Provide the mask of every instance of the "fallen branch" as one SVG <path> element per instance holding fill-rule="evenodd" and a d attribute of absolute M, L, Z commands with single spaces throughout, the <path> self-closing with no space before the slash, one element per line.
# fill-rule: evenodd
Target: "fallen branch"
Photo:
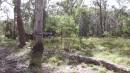
<path fill-rule="evenodd" d="M 90 64 L 99 65 L 104 67 L 109 70 L 113 70 L 114 72 L 123 73 L 130 73 L 130 69 L 125 68 L 121 66 L 114 64 L 101 60 L 94 59 L 94 58 L 82 56 L 69 54 L 68 55 L 66 54 L 64 54 L 68 56 L 69 59 L 76 60 L 80 63 L 84 62 L 85 63 Z"/>
<path fill-rule="evenodd" d="M 48 51 L 49 56 L 51 54 L 58 54 L 64 56 L 66 58 L 70 59 L 71 60 L 75 60 L 79 63 L 93 64 L 96 65 L 102 66 L 109 70 L 113 70 L 114 72 L 123 73 L 130 73 L 130 68 L 126 68 L 119 65 L 118 65 L 111 63 L 101 60 L 100 60 L 90 57 L 83 56 L 79 55 L 71 54 L 65 52 L 53 51 L 55 50 L 51 51 Z"/>

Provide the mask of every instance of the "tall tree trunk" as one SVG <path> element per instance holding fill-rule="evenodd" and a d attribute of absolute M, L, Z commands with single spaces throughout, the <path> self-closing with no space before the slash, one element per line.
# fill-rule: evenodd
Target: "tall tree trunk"
<path fill-rule="evenodd" d="M 17 31 L 16 33 L 17 29 L 17 16 L 16 5 L 14 8 L 14 23 L 12 29 L 12 36 L 15 40 L 17 36 Z M 13 0 L 13 4 L 17 3 L 16 2 L 16 0 Z"/>
<path fill-rule="evenodd" d="M 42 71 L 42 65 L 41 67 L 42 61 L 42 56 L 44 49 L 42 41 L 43 33 L 42 35 L 43 29 L 43 24 L 46 24 L 42 22 L 45 21 L 45 15 L 44 14 L 45 10 L 46 0 L 35 0 L 35 9 L 34 14 L 35 12 L 34 16 L 35 14 L 34 18 L 35 22 L 34 20 L 34 33 L 33 31 L 34 39 L 34 45 L 31 52 L 31 58 L 29 66 L 29 72 L 32 73 L 41 73 Z"/>
<path fill-rule="evenodd" d="M 102 36 L 103 32 L 103 17 L 102 8 L 103 10 L 102 4 L 102 0 L 97 0 L 97 4 L 99 8 L 99 24 L 97 25 L 98 31 L 97 32 L 97 36 Z"/>
<path fill-rule="evenodd" d="M 100 25 L 101 29 L 100 27 L 101 31 L 98 32 L 100 32 L 99 35 L 101 36 L 103 33 L 103 23 L 102 10 L 102 6 L 100 6 Z"/>
<path fill-rule="evenodd" d="M 19 43 L 20 41 L 19 47 L 21 47 L 22 48 L 25 44 L 25 32 L 22 19 L 20 5 L 21 7 L 21 0 L 17 0 L 15 1 L 16 3 L 15 4 L 17 16 L 17 27 L 19 39 Z"/>
<path fill-rule="evenodd" d="M 103 5 L 104 9 L 103 10 L 103 27 L 104 27 L 103 31 L 107 31 L 106 27 L 107 23 L 106 25 L 107 17 L 107 4 L 105 2 Z"/>

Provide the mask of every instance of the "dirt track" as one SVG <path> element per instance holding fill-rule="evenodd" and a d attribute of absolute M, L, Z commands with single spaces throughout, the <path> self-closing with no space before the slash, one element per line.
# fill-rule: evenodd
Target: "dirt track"
<path fill-rule="evenodd" d="M 21 66 L 20 68 L 20 63 L 16 60 L 14 58 L 10 58 L 7 56 L 10 56 L 10 53 L 8 49 L 1 47 L 0 48 L 0 73 L 24 73 L 24 69 L 25 71 L 24 67 Z"/>

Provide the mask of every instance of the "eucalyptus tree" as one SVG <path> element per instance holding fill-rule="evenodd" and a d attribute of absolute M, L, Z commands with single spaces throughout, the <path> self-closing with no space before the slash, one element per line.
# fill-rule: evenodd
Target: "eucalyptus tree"
<path fill-rule="evenodd" d="M 78 19 L 79 21 L 80 15 L 83 11 L 84 13 L 84 9 L 82 7 L 82 3 L 85 1 L 83 0 L 64 0 L 61 2 L 56 4 L 63 8 L 64 14 L 67 16 L 71 16 L 73 18 L 72 21 L 74 20 L 75 24 L 74 22 L 75 26 L 71 28 L 75 28 L 77 31 L 79 28 L 77 30 L 77 27 L 79 27 L 78 23 L 79 25 Z M 75 32 L 76 36 L 78 33 L 76 30 Z"/>
<path fill-rule="evenodd" d="M 27 2 L 23 3 L 22 3 L 21 7 L 22 5 L 22 11 L 23 21 L 26 33 L 31 33 L 31 32 L 33 29 L 34 15 L 33 16 L 34 10 L 34 0 L 28 0 Z"/>
<path fill-rule="evenodd" d="M 42 35 L 43 31 L 43 25 L 44 27 L 43 23 L 44 25 L 43 21 L 45 21 L 45 17 L 44 13 L 46 6 L 46 0 L 35 0 L 35 7 L 34 14 L 35 12 L 34 17 L 34 21 L 35 19 L 34 24 L 34 29 L 33 33 L 34 39 L 34 43 L 31 53 L 31 58 L 29 66 L 29 69 L 30 73 L 42 73 L 42 56 L 44 48 L 42 41 L 43 33 Z"/>
<path fill-rule="evenodd" d="M 25 39 L 26 40 L 24 27 L 23 24 L 23 22 L 21 12 L 21 7 L 20 9 L 21 5 L 21 0 L 15 0 L 14 2 L 16 10 L 16 14 L 17 26 L 18 33 L 19 41 L 20 45 L 19 43 L 19 47 L 22 47 L 20 48 L 24 47 L 25 43 L 26 45 L 25 41 L 26 43 Z"/>
<path fill-rule="evenodd" d="M 106 13 L 107 5 L 107 0 L 95 0 L 94 3 L 94 4 L 97 8 L 99 11 L 99 13 L 97 12 L 99 16 L 99 22 L 97 26 L 98 29 L 97 34 L 97 35 L 101 36 L 104 32 L 105 31 L 106 19 L 106 15 L 107 17 Z"/>
<path fill-rule="evenodd" d="M 126 7 L 127 9 L 126 3 L 130 0 L 126 1 L 128 0 L 116 0 L 118 4 L 119 8 L 116 8 L 116 6 L 114 11 L 117 19 L 119 23 L 118 25 L 119 25 L 120 34 L 123 33 L 124 20 L 127 20 L 123 17 L 127 17 L 128 15 L 126 12 Z"/>

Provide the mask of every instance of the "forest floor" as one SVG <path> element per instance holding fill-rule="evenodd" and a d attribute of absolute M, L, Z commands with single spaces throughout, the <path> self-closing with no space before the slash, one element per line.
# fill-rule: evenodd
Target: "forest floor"
<path fill-rule="evenodd" d="M 26 59 L 25 61 L 25 57 L 23 57 L 23 55 L 28 53 L 26 52 L 30 50 L 27 50 L 17 51 L 17 53 L 11 53 L 11 52 L 8 48 L 0 47 L 0 73 L 25 73 L 27 70 L 28 65 Z M 63 64 L 65 65 L 60 64 L 62 65 L 57 65 L 53 63 L 54 64 L 50 63 L 43 63 L 43 73 L 114 73 L 114 72 L 106 70 L 105 68 L 92 65 L 84 64 L 85 63 L 74 65 L 67 65 Z"/>
<path fill-rule="evenodd" d="M 89 37 L 91 38 L 83 38 L 81 41 L 81 43 L 79 43 L 80 41 L 76 38 L 70 39 L 72 38 L 64 38 L 63 41 L 64 44 L 62 45 L 60 41 L 60 38 L 52 38 L 47 39 L 47 38 L 44 40 L 45 44 L 44 44 L 46 49 L 51 49 L 60 50 L 64 50 L 59 48 L 66 48 L 64 47 L 70 48 L 74 48 L 69 50 L 72 51 L 70 52 L 80 54 L 78 55 L 88 56 L 99 59 L 100 60 L 104 60 L 113 63 L 117 64 L 122 65 L 125 67 L 130 68 L 130 47 L 130 39 L 124 38 L 113 38 L 109 37 L 101 38 Z M 25 73 L 25 72 L 27 69 L 29 62 L 29 55 L 30 49 L 32 45 L 28 42 L 26 46 L 25 47 L 21 49 L 16 47 L 18 41 L 16 40 L 8 39 L 3 36 L 0 36 L 0 73 Z M 78 64 L 69 64 L 69 60 L 65 58 L 60 55 L 55 55 L 51 56 L 45 57 L 42 59 L 44 60 L 43 65 L 43 69 L 44 73 L 116 73 L 105 68 L 101 66 L 97 66 L 90 64 L 86 64 L 82 63 Z"/>

